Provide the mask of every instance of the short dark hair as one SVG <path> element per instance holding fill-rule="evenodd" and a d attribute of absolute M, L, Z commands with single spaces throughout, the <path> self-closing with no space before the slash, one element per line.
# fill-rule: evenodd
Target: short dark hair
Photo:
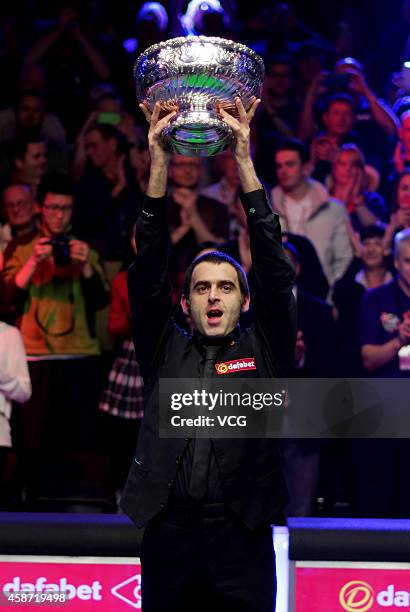
<path fill-rule="evenodd" d="M 274 157 L 275 159 L 278 152 L 285 151 L 294 151 L 298 153 L 302 162 L 302 163 L 306 163 L 310 160 L 309 152 L 307 148 L 303 142 L 297 139 L 292 138 L 283 140 L 274 148 Z"/>
<path fill-rule="evenodd" d="M 242 298 L 242 304 L 249 295 L 249 287 L 246 274 L 241 265 L 233 258 L 227 254 L 219 251 L 214 251 L 205 254 L 194 259 L 185 272 L 182 294 L 187 298 L 189 298 L 192 275 L 195 268 L 199 263 L 206 262 L 213 263 L 217 265 L 224 263 L 228 263 L 236 270 Z"/>
<path fill-rule="evenodd" d="M 26 132 L 27 133 L 23 136 L 16 137 L 13 141 L 11 145 L 10 154 L 10 159 L 13 163 L 17 159 L 21 159 L 26 155 L 29 144 L 36 144 L 40 143 L 47 144 L 47 139 L 41 134 Z"/>
<path fill-rule="evenodd" d="M 32 89 L 27 89 L 22 91 L 21 91 L 18 96 L 16 102 L 16 107 L 18 107 L 21 103 L 24 98 L 28 97 L 32 97 L 36 98 L 40 100 L 43 106 L 44 106 L 44 101 L 45 103 L 44 97 L 39 91 Z"/>
<path fill-rule="evenodd" d="M 374 224 L 369 226 L 364 227 L 360 232 L 360 237 L 362 242 L 367 239 L 376 238 L 383 238 L 385 233 L 385 227 L 380 224 Z"/>
<path fill-rule="evenodd" d="M 58 174 L 49 174 L 44 177 L 40 183 L 38 190 L 37 199 L 39 205 L 43 206 L 46 197 L 48 193 L 52 193 L 62 195 L 73 196 L 74 192 L 74 185 L 72 179 L 66 175 Z"/>
<path fill-rule="evenodd" d="M 344 103 L 350 106 L 353 113 L 356 111 L 356 105 L 354 100 L 352 96 L 347 93 L 336 93 L 328 97 L 327 97 L 323 104 L 322 113 L 326 113 L 330 107 L 334 103 Z"/>
<path fill-rule="evenodd" d="M 95 131 L 99 132 L 102 138 L 107 141 L 113 139 L 116 141 L 116 150 L 118 155 L 126 154 L 129 150 L 129 145 L 127 140 L 124 134 L 116 127 L 110 124 L 106 124 L 94 123 L 86 130 L 86 134 Z"/>

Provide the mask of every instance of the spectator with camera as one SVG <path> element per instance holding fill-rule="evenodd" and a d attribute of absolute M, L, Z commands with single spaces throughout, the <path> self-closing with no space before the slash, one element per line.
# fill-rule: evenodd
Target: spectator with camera
<path fill-rule="evenodd" d="M 329 165 L 338 146 L 351 142 L 355 143 L 363 152 L 367 163 L 373 165 L 383 174 L 387 169 L 394 142 L 397 136 L 398 122 L 392 110 L 376 96 L 367 83 L 361 64 L 352 58 L 344 58 L 336 63 L 333 73 L 322 72 L 313 80 L 305 98 L 299 124 L 298 135 L 303 141 L 312 141 L 311 152 L 312 161 L 315 167 L 315 176 L 321 181 L 329 172 Z M 321 125 L 323 131 L 315 137 Z"/>
<path fill-rule="evenodd" d="M 86 242 L 79 240 L 71 233 L 70 226 L 73 204 L 73 189 L 70 180 L 64 176 L 50 175 L 41 183 L 38 199 L 41 217 L 40 229 L 13 240 L 6 249 L 3 273 L 5 301 L 17 307 L 17 323 L 21 331 L 28 358 L 33 390 L 33 395 L 21 421 L 21 441 L 24 449 L 37 449 L 53 446 L 85 449 L 95 442 L 95 421 L 98 397 L 98 357 L 100 349 L 94 330 L 95 311 L 105 306 L 109 299 L 104 269 L 99 256 Z"/>
<path fill-rule="evenodd" d="M 322 71 L 313 79 L 307 91 L 300 119 L 298 134 L 302 140 L 309 140 L 313 138 L 318 129 L 318 123 L 315 117 L 319 101 L 335 95 L 344 94 L 351 97 L 355 110 L 361 115 L 357 118 L 359 122 L 367 122 L 372 119 L 384 133 L 393 137 L 397 136 L 398 122 L 392 111 L 372 90 L 366 80 L 363 67 L 356 59 L 347 57 L 340 60 L 336 63 L 333 73 Z"/>

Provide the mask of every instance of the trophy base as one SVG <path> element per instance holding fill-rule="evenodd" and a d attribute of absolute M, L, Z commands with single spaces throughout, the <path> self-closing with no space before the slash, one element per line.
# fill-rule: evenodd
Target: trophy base
<path fill-rule="evenodd" d="M 209 110 L 188 110 L 180 113 L 174 118 L 164 130 L 163 135 L 164 143 L 168 150 L 182 155 L 194 157 L 209 157 L 217 154 L 229 147 L 233 140 L 233 134 L 231 129 L 216 113 Z"/>

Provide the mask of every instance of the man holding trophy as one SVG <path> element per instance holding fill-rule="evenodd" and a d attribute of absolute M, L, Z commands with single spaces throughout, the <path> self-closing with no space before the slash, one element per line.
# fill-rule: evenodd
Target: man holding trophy
<path fill-rule="evenodd" d="M 192 321 L 194 333 L 189 337 L 172 322 L 172 289 L 168 272 L 169 237 L 167 228 L 166 195 L 168 168 L 172 149 L 164 135 L 172 133 L 177 111 L 171 111 L 161 118 L 161 101 L 150 107 L 146 101 L 139 105 L 149 123 L 150 177 L 143 207 L 137 223 L 138 254 L 128 273 L 128 285 L 136 352 L 145 382 L 145 411 L 135 456 L 121 502 L 122 508 L 140 528 L 145 527 L 141 550 L 143 612 L 177 612 L 221 610 L 225 612 L 274 612 L 276 585 L 271 525 L 282 511 L 288 497 L 280 469 L 277 440 L 250 438 L 159 438 L 159 378 L 205 379 L 219 376 L 217 365 L 253 359 L 252 372 L 232 371 L 228 376 L 262 378 L 285 376 L 293 363 L 296 331 L 295 305 L 292 293 L 294 270 L 282 248 L 279 220 L 272 212 L 250 157 L 250 124 L 260 100 L 250 95 L 246 109 L 240 97 L 234 95 L 231 115 L 222 104 L 215 104 L 215 121 L 230 138 L 242 186 L 241 200 L 248 219 L 254 279 L 251 297 L 245 273 L 235 260 L 220 252 L 208 253 L 197 258 L 187 270 L 180 306 Z M 240 331 L 238 324 L 240 313 L 248 310 L 251 298 L 255 324 L 245 332 Z"/>

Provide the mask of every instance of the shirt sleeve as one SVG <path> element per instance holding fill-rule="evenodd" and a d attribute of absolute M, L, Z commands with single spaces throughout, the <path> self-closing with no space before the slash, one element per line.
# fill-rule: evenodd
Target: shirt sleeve
<path fill-rule="evenodd" d="M 25 403 L 31 397 L 31 384 L 27 364 L 25 351 L 21 335 L 17 328 L 9 326 L 0 332 L 0 391 L 5 395 L 7 399 L 15 401 L 19 403 Z"/>

